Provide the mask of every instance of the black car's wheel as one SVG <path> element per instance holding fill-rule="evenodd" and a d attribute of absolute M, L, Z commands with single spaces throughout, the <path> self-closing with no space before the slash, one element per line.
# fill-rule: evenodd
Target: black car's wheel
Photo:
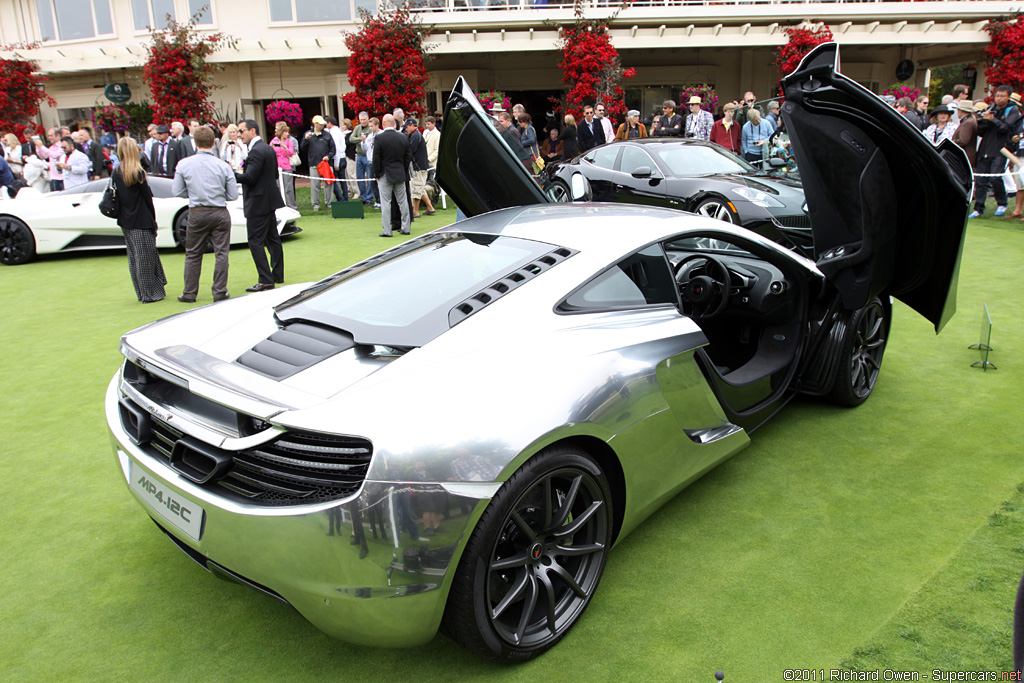
<path fill-rule="evenodd" d="M 861 404 L 871 395 L 879 374 L 889 329 L 888 308 L 877 296 L 865 306 L 850 314 L 840 348 L 840 362 L 829 398 L 838 404 L 853 407 Z"/>
<path fill-rule="evenodd" d="M 549 198 L 555 202 L 571 203 L 572 199 L 570 189 L 566 183 L 558 179 L 553 179 L 546 191 Z"/>
<path fill-rule="evenodd" d="M 724 200 L 717 198 L 711 197 L 703 200 L 696 205 L 693 212 L 700 215 L 734 224 L 738 224 L 738 219 L 729 208 Z"/>
<path fill-rule="evenodd" d="M 28 226 L 19 219 L 4 215 L 0 220 L 0 262 L 6 265 L 20 265 L 30 261 L 36 256 L 36 249 L 34 236 Z"/>
<path fill-rule="evenodd" d="M 595 591 L 602 574 L 612 534 L 612 503 L 609 487 L 601 468 L 588 455 L 571 448 L 550 448 L 531 459 L 503 485 L 484 512 L 469 541 L 457 569 L 442 624 L 446 633 L 462 645 L 491 659 L 524 661 L 544 652 L 564 637 L 586 608 Z"/>

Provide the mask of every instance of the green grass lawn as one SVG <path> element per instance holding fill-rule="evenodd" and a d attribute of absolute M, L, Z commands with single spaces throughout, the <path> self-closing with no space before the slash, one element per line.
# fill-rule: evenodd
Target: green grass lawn
<path fill-rule="evenodd" d="M 5 510 L 0 546 L 4 592 L 0 593 L 0 679 L 16 681 L 95 680 L 550 680 L 567 676 L 582 680 L 712 681 L 715 669 L 726 671 L 726 681 L 782 681 L 784 669 L 1009 669 L 1011 609 L 1024 558 L 1024 462 L 1021 456 L 1024 328 L 1018 301 L 1024 256 L 1024 223 L 984 218 L 971 222 L 961 271 L 958 313 L 940 337 L 907 307 L 898 303 L 882 374 L 872 399 L 854 411 L 800 400 L 755 434 L 751 446 L 673 499 L 612 552 L 602 584 L 586 615 L 563 643 L 538 660 L 513 668 L 483 662 L 441 636 L 411 651 L 361 648 L 327 638 L 284 604 L 205 573 L 166 540 L 127 491 L 106 434 L 101 398 L 119 363 L 118 336 L 146 322 L 190 308 L 179 302 L 183 253 L 161 253 L 169 280 L 167 301 L 144 306 L 135 301 L 123 252 L 63 255 L 0 271 L 5 390 L 0 396 L 5 448 L 0 463 L 0 496 Z M 315 280 L 399 241 L 379 239 L 379 211 L 361 220 L 334 220 L 305 210 L 300 235 L 285 242 L 287 282 Z M 994 372 L 971 368 L 985 302 L 993 316 Z M 257 278 L 245 247 L 231 251 L 230 293 L 239 297 Z M 413 236 L 455 221 L 452 206 L 413 224 Z M 206 259 L 198 305 L 209 303 L 213 260 Z"/>

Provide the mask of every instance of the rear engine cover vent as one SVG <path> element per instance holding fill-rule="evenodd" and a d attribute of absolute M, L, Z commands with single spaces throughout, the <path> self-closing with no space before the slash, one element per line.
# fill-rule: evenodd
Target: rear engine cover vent
<path fill-rule="evenodd" d="M 285 379 L 302 371 L 332 356 L 352 348 L 356 345 L 352 337 L 344 332 L 302 322 L 293 322 L 284 326 L 243 354 L 236 360 L 238 364 L 277 380 Z"/>

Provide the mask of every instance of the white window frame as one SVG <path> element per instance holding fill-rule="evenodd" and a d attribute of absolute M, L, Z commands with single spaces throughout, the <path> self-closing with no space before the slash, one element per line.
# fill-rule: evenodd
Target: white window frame
<path fill-rule="evenodd" d="M 64 40 L 60 36 L 56 7 L 53 0 L 41 0 L 49 4 L 53 24 L 51 28 L 57 38 L 51 41 L 45 41 L 44 45 L 73 44 L 108 39 L 117 37 L 116 20 L 111 0 L 97 0 L 97 2 L 106 2 L 110 12 L 112 33 L 99 34 L 98 28 L 92 0 L 87 0 L 93 24 L 93 37 Z M 31 3 L 32 12 L 35 16 L 35 21 L 38 34 L 42 43 L 43 30 L 41 23 L 41 18 L 38 11 L 38 1 Z"/>
<path fill-rule="evenodd" d="M 208 5 L 209 9 L 209 22 L 205 24 L 197 24 L 196 27 L 199 30 L 216 30 L 217 26 L 217 16 L 215 7 L 216 3 L 215 0 L 203 0 L 203 4 Z M 189 6 L 188 0 L 184 0 L 184 8 L 190 20 L 192 15 Z"/>
<path fill-rule="evenodd" d="M 341 0 L 339 2 L 348 3 L 350 10 L 350 18 L 346 20 L 302 21 L 297 21 L 297 4 L 304 0 L 290 0 L 291 4 L 291 13 L 292 19 L 288 20 L 272 20 L 271 15 L 270 0 L 266 0 L 266 6 L 268 26 L 273 27 L 289 26 L 302 25 L 300 26 L 336 25 L 340 23 L 356 23 L 358 20 L 358 12 L 356 8 L 356 3 L 352 0 Z"/>
<path fill-rule="evenodd" d="M 131 18 L 133 31 L 135 35 L 145 35 L 149 33 L 149 30 L 145 28 L 139 29 L 135 28 L 135 24 L 134 3 L 128 2 Z M 148 17 L 146 22 L 146 26 L 153 27 L 155 24 L 153 12 L 152 0 L 146 0 Z M 177 21 L 180 14 L 180 9 L 178 1 L 173 3 L 175 14 L 174 20 Z"/>

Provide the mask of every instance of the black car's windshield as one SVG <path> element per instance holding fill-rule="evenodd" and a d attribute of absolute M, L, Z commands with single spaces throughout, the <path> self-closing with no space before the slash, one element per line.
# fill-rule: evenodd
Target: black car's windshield
<path fill-rule="evenodd" d="M 278 317 L 283 321 L 300 319 L 325 324 L 351 333 L 357 343 L 397 347 L 419 347 L 449 329 L 449 312 L 453 307 L 495 281 L 551 251 L 552 245 L 518 238 L 457 233 L 442 233 L 415 240 L 401 248 L 375 257 L 367 267 L 353 269 L 354 273 L 344 276 L 314 295 L 297 299 L 278 308 Z"/>
<path fill-rule="evenodd" d="M 673 176 L 692 176 L 727 173 L 746 173 L 755 171 L 753 166 L 723 149 L 710 145 L 688 144 L 664 145 L 651 146 L 652 150 Z"/>

